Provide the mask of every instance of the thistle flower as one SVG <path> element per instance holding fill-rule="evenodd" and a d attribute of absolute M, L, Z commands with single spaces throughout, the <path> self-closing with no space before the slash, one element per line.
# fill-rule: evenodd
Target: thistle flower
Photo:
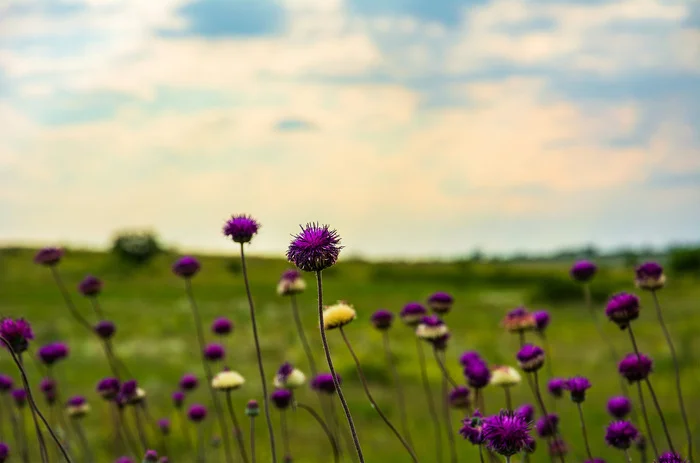
<path fill-rule="evenodd" d="M 597 266 L 593 262 L 586 260 L 581 260 L 574 263 L 570 270 L 570 274 L 573 279 L 581 283 L 585 283 L 591 280 L 594 276 L 597 271 Z"/>
<path fill-rule="evenodd" d="M 285 362 L 279 369 L 273 381 L 276 388 L 285 389 L 292 389 L 300 387 L 306 382 L 306 376 L 300 370 L 293 367 L 289 362 Z"/>
<path fill-rule="evenodd" d="M 470 397 L 470 391 L 467 387 L 463 386 L 457 386 L 450 391 L 448 397 L 448 401 L 449 405 L 453 408 L 460 409 L 467 409 L 471 406 Z"/>
<path fill-rule="evenodd" d="M 56 388 L 56 383 L 53 379 L 49 378 L 43 378 L 40 383 L 40 389 L 43 393 L 47 393 L 54 392 Z"/>
<path fill-rule="evenodd" d="M 517 408 L 514 412 L 521 415 L 526 421 L 531 422 L 534 420 L 535 410 L 533 405 L 526 403 Z"/>
<path fill-rule="evenodd" d="M 157 424 L 159 429 L 163 435 L 167 435 L 170 433 L 171 423 L 169 419 L 167 418 L 162 418 L 158 420 Z"/>
<path fill-rule="evenodd" d="M 459 432 L 462 436 L 474 445 L 481 445 L 485 441 L 482 433 L 483 421 L 483 415 L 476 409 L 472 417 L 467 418 L 462 421 L 463 425 Z"/>
<path fill-rule="evenodd" d="M 230 334 L 233 330 L 233 322 L 225 317 L 220 317 L 215 319 L 212 324 L 211 329 L 214 334 L 222 336 Z"/>
<path fill-rule="evenodd" d="M 94 326 L 94 330 L 97 335 L 102 339 L 106 340 L 111 339 L 114 335 L 116 331 L 116 327 L 114 323 L 108 320 L 101 320 Z"/>
<path fill-rule="evenodd" d="M 591 387 L 591 383 L 587 378 L 579 376 L 571 378 L 566 382 L 566 388 L 570 393 L 572 402 L 579 403 L 585 401 L 586 390 Z"/>
<path fill-rule="evenodd" d="M 635 320 L 639 317 L 640 307 L 640 303 L 639 298 L 635 295 L 628 293 L 621 292 L 613 295 L 609 300 L 606 307 L 606 314 L 610 320 L 616 323 L 621 329 L 625 329 L 631 321 Z"/>
<path fill-rule="evenodd" d="M 536 322 L 533 314 L 523 307 L 517 307 L 506 314 L 502 322 L 503 327 L 508 331 L 514 333 L 521 333 L 532 330 L 536 328 Z"/>
<path fill-rule="evenodd" d="M 99 381 L 96 387 L 96 391 L 106 400 L 110 400 L 114 399 L 119 392 L 120 388 L 120 384 L 117 378 L 110 377 L 106 377 Z"/>
<path fill-rule="evenodd" d="M 539 436 L 544 438 L 545 437 L 556 436 L 559 422 L 559 416 L 555 413 L 551 413 L 547 415 L 540 417 L 535 424 L 535 428 Z"/>
<path fill-rule="evenodd" d="M 293 237 L 286 254 L 288 261 L 292 263 L 298 268 L 303 271 L 312 272 L 318 272 L 330 267 L 336 263 L 341 249 L 344 247 L 339 245 L 341 240 L 336 230 L 331 230 L 328 225 L 321 226 L 316 223 L 308 223 L 305 227 L 301 227 L 301 232 Z"/>
<path fill-rule="evenodd" d="M 184 392 L 180 391 L 177 391 L 173 393 L 171 397 L 175 408 L 181 408 L 185 400 L 185 396 Z"/>
<path fill-rule="evenodd" d="M 565 456 L 568 452 L 568 446 L 564 440 L 560 438 L 552 438 L 549 443 L 549 454 L 554 457 Z"/>
<path fill-rule="evenodd" d="M 653 363 L 650 357 L 640 353 L 639 355 L 631 353 L 626 355 L 618 364 L 618 372 L 631 383 L 646 379 L 652 371 Z"/>
<path fill-rule="evenodd" d="M 343 301 L 339 301 L 334 305 L 326 306 L 323 312 L 323 318 L 324 328 L 327 330 L 339 328 L 348 324 L 356 318 L 356 312 L 353 307 L 353 306 Z"/>
<path fill-rule="evenodd" d="M 144 461 L 147 462 L 157 462 L 158 460 L 158 455 L 156 451 L 154 450 L 147 450 L 145 453 L 144 457 Z"/>
<path fill-rule="evenodd" d="M 302 278 L 300 272 L 294 269 L 284 270 L 277 286 L 277 294 L 281 296 L 289 296 L 302 293 L 306 288 L 306 283 Z"/>
<path fill-rule="evenodd" d="M 84 396 L 73 396 L 67 401 L 66 406 L 66 411 L 68 415 L 72 418 L 82 418 L 90 411 L 90 407 L 86 400 Z"/>
<path fill-rule="evenodd" d="M 521 416 L 510 411 L 502 411 L 497 415 L 487 418 L 483 421 L 482 434 L 486 445 L 493 451 L 504 456 L 509 457 L 531 447 L 534 441 L 530 434 L 530 424 Z"/>
<path fill-rule="evenodd" d="M 451 309 L 453 305 L 454 301 L 453 297 L 449 294 L 445 292 L 437 292 L 428 297 L 428 305 L 434 313 L 440 314 L 444 314 L 448 313 Z"/>
<path fill-rule="evenodd" d="M 632 407 L 632 403 L 627 397 L 623 396 L 616 396 L 609 399 L 607 403 L 607 410 L 609 414 L 615 418 L 620 419 L 624 419 L 631 411 Z"/>
<path fill-rule="evenodd" d="M 125 381 L 121 384 L 120 393 L 122 395 L 127 399 L 129 399 L 134 396 L 135 396 L 138 388 L 138 384 L 136 380 L 132 379 Z"/>
<path fill-rule="evenodd" d="M 545 359 L 545 352 L 539 347 L 532 344 L 525 344 L 516 355 L 517 359 L 522 369 L 527 372 L 534 372 L 540 369 L 544 365 Z"/>
<path fill-rule="evenodd" d="M 240 214 L 242 215 L 233 215 L 224 225 L 223 230 L 223 234 L 230 237 L 234 242 L 241 243 L 246 243 L 250 242 L 252 238 L 258 231 L 260 227 L 259 223 L 249 215 Z"/>
<path fill-rule="evenodd" d="M 115 460 L 115 463 L 135 463 L 134 460 L 127 456 L 123 456 L 118 458 Z"/>
<path fill-rule="evenodd" d="M 334 382 L 333 377 L 330 373 L 321 373 L 312 379 L 311 384 L 311 389 L 329 394 L 334 394 L 336 390 Z M 336 379 L 339 384 L 341 384 L 342 380 L 340 376 L 336 374 Z"/>
<path fill-rule="evenodd" d="M 3 318 L 0 322 L 0 334 L 10 345 L 15 353 L 20 354 L 27 350 L 29 342 L 34 336 L 31 326 L 25 319 L 21 318 L 15 320 L 10 318 Z M 1 345 L 6 348 L 4 343 Z"/>
<path fill-rule="evenodd" d="M 607 444 L 618 449 L 624 450 L 628 449 L 637 438 L 639 434 L 638 430 L 629 421 L 612 421 L 606 429 L 605 441 L 606 439 Z"/>
<path fill-rule="evenodd" d="M 97 296 L 101 292 L 103 287 L 103 283 L 100 279 L 96 277 L 91 275 L 87 275 L 78 285 L 78 291 L 82 294 L 87 297 L 92 297 Z"/>
<path fill-rule="evenodd" d="M 24 407 L 26 403 L 27 398 L 27 394 L 26 390 L 22 388 L 17 388 L 19 389 L 13 389 L 11 393 L 16 406 L 20 408 Z"/>
<path fill-rule="evenodd" d="M 162 456 L 158 461 L 158 463 L 169 463 L 170 461 L 168 457 L 166 456 Z"/>
<path fill-rule="evenodd" d="M 394 316 L 392 312 L 388 310 L 384 309 L 379 309 L 373 313 L 371 317 L 371 321 L 374 327 L 379 330 L 386 330 L 390 328 L 392 324 Z"/>
<path fill-rule="evenodd" d="M 645 290 L 654 291 L 664 287 L 666 280 L 662 266 L 656 262 L 645 262 L 636 268 L 636 274 L 635 283 L 638 288 Z"/>
<path fill-rule="evenodd" d="M 200 270 L 201 266 L 199 262 L 195 257 L 189 256 L 184 256 L 177 260 L 172 266 L 172 270 L 174 274 L 183 278 L 188 279 L 194 277 Z"/>
<path fill-rule="evenodd" d="M 12 378 L 7 375 L 3 374 L 0 374 L 0 393 L 5 393 L 11 390 L 13 386 L 14 382 Z"/>
<path fill-rule="evenodd" d="M 292 399 L 292 394 L 290 390 L 284 389 L 278 389 L 273 392 L 270 397 L 272 401 L 277 408 L 281 410 L 288 408 L 291 403 Z"/>
<path fill-rule="evenodd" d="M 235 371 L 227 370 L 219 373 L 212 379 L 212 386 L 214 389 L 226 391 L 231 391 L 242 387 L 245 382 L 244 377 Z"/>
<path fill-rule="evenodd" d="M 56 247 L 46 247 L 41 249 L 35 254 L 34 258 L 34 262 L 38 264 L 51 267 L 57 265 L 60 261 L 64 254 L 64 250 Z"/>
<path fill-rule="evenodd" d="M 479 354 L 475 351 L 467 351 L 460 355 L 459 362 L 461 365 L 466 367 L 469 364 L 476 361 L 484 363 Z"/>
<path fill-rule="evenodd" d="M 566 386 L 566 380 L 559 378 L 553 378 L 548 381 L 547 388 L 550 394 L 556 398 L 561 398 L 564 390 Z"/>
<path fill-rule="evenodd" d="M 518 372 L 514 368 L 507 366 L 499 366 L 492 368 L 491 373 L 490 385 L 497 386 L 505 387 L 509 387 L 514 386 L 520 383 L 522 378 Z"/>
<path fill-rule="evenodd" d="M 259 415 L 259 405 L 257 401 L 255 400 L 251 400 L 246 404 L 245 414 L 250 417 L 255 417 Z"/>
<path fill-rule="evenodd" d="M 4 463 L 10 455 L 10 451 L 9 447 L 6 443 L 2 442 L 0 442 L 0 463 Z"/>
<path fill-rule="evenodd" d="M 68 346 L 64 343 L 58 342 L 53 342 L 55 343 L 50 343 L 43 346 L 38 350 L 37 355 L 42 362 L 49 367 L 58 361 L 67 357 L 69 352 Z"/>
<path fill-rule="evenodd" d="M 187 414 L 189 419 L 194 422 L 198 423 L 202 421 L 206 418 L 207 414 L 207 409 L 204 405 L 198 404 L 193 404 L 188 410 Z"/>
<path fill-rule="evenodd" d="M 491 376 L 491 372 L 485 362 L 481 361 L 474 361 L 466 366 L 463 371 L 469 386 L 476 389 L 480 389 L 487 386 L 489 384 Z"/>
<path fill-rule="evenodd" d="M 537 331 L 541 334 L 543 334 L 549 325 L 551 321 L 551 317 L 548 311 L 544 310 L 540 310 L 533 313 L 533 315 L 535 322 L 535 327 Z"/>
<path fill-rule="evenodd" d="M 689 463 L 689 461 L 676 452 L 666 452 L 659 456 L 659 458 L 653 463 Z"/>
<path fill-rule="evenodd" d="M 439 339 L 449 333 L 449 330 L 446 324 L 437 316 L 433 315 L 424 317 L 416 329 L 416 336 L 424 340 L 431 342 Z"/>
<path fill-rule="evenodd" d="M 222 360 L 225 356 L 225 351 L 224 347 L 220 344 L 214 343 L 209 343 L 205 348 L 203 353 L 205 358 L 210 361 L 215 361 Z"/>
<path fill-rule="evenodd" d="M 193 374 L 187 374 L 183 375 L 179 382 L 180 389 L 186 392 L 192 391 L 196 389 L 198 385 L 198 381 L 197 377 Z"/>

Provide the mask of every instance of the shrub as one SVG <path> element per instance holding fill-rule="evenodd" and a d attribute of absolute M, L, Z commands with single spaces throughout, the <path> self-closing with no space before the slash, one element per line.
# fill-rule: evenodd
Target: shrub
<path fill-rule="evenodd" d="M 163 251 L 154 233 L 146 231 L 125 231 L 117 234 L 113 241 L 112 252 L 120 258 L 128 262 L 135 264 L 144 264 Z"/>
<path fill-rule="evenodd" d="M 670 251 L 669 261 L 670 267 L 676 273 L 686 274 L 691 273 L 700 275 L 700 247 L 686 247 L 682 248 L 675 248 Z"/>

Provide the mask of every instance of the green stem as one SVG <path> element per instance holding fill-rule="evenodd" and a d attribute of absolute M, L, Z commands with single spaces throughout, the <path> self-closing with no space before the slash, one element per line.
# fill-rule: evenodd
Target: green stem
<path fill-rule="evenodd" d="M 436 463 L 441 463 L 443 460 L 442 443 L 441 428 L 430 384 L 427 373 L 427 369 L 425 355 L 423 348 L 422 342 L 419 338 L 414 336 L 416 344 L 422 383 L 428 407 L 429 414 L 433 422 L 434 436 L 434 440 L 436 447 Z"/>

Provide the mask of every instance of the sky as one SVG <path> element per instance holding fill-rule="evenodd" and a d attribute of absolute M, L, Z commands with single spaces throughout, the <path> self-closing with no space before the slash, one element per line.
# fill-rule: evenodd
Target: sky
<path fill-rule="evenodd" d="M 466 254 L 477 248 L 487 252 L 539 251 L 591 243 L 601 247 L 651 245 L 700 239 L 700 1 L 678 0 L 3 0 L 0 4 L 0 242 L 106 246 L 118 229 L 154 229 L 164 242 L 186 250 L 236 252 L 220 231 L 230 214 L 252 213 L 263 225 L 250 250 L 281 255 L 300 224 L 315 220 L 338 229 L 349 254 L 367 256 L 446 257 Z"/>

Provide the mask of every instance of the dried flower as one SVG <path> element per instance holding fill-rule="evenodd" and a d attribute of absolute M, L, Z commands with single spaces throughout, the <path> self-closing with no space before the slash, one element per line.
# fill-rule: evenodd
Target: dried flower
<path fill-rule="evenodd" d="M 21 318 L 15 320 L 10 318 L 3 318 L 0 322 L 0 335 L 8 342 L 15 353 L 20 354 L 27 350 L 29 342 L 34 336 L 31 326 L 25 319 Z M 3 347 L 6 347 L 3 342 Z"/>
<path fill-rule="evenodd" d="M 544 365 L 545 359 L 545 352 L 539 347 L 532 344 L 525 344 L 516 355 L 522 369 L 527 372 L 534 372 L 540 369 Z"/>
<path fill-rule="evenodd" d="M 336 230 L 331 230 L 328 225 L 321 226 L 316 223 L 308 223 L 305 227 L 301 227 L 301 232 L 293 237 L 286 254 L 288 260 L 301 270 L 309 272 L 318 272 L 330 267 L 336 263 L 341 249 L 344 248 L 339 244 L 341 240 Z"/>
<path fill-rule="evenodd" d="M 229 236 L 234 242 L 241 243 L 245 243 L 250 242 L 252 238 L 258 231 L 260 227 L 259 223 L 254 219 L 247 215 L 233 215 L 225 224 L 223 228 L 223 232 L 225 236 Z"/>
<path fill-rule="evenodd" d="M 631 353 L 626 355 L 618 364 L 618 372 L 631 383 L 646 379 L 652 370 L 653 363 L 650 357 L 640 353 L 639 355 Z"/>
<path fill-rule="evenodd" d="M 334 305 L 326 306 L 323 312 L 323 323 L 326 330 L 343 327 L 353 321 L 356 317 L 356 312 L 353 307 L 353 306 L 343 301 L 339 301 Z"/>
<path fill-rule="evenodd" d="M 621 420 L 627 416 L 631 411 L 632 407 L 632 403 L 627 397 L 623 396 L 617 396 L 609 399 L 607 403 L 607 410 L 613 417 Z"/>
<path fill-rule="evenodd" d="M 35 254 L 34 258 L 34 262 L 38 264 L 51 267 L 57 265 L 60 261 L 64 254 L 64 250 L 59 248 L 53 247 L 46 247 L 41 249 Z"/>
<path fill-rule="evenodd" d="M 571 378 L 566 382 L 566 388 L 570 393 L 572 402 L 579 403 L 585 401 L 586 390 L 591 387 L 591 383 L 587 378 L 579 376 Z"/>
<path fill-rule="evenodd" d="M 392 324 L 394 316 L 392 312 L 388 310 L 384 309 L 379 309 L 373 313 L 371 317 L 371 321 L 374 327 L 379 330 L 386 330 L 390 328 Z"/>
<path fill-rule="evenodd" d="M 652 291 L 658 290 L 664 287 L 666 280 L 662 266 L 656 262 L 645 262 L 636 268 L 636 272 L 635 285 L 641 289 Z"/>
<path fill-rule="evenodd" d="M 92 297 L 97 296 L 101 292 L 103 287 L 103 283 L 100 279 L 96 277 L 91 275 L 87 275 L 78 285 L 78 291 L 82 294 L 87 297 Z"/>
<path fill-rule="evenodd" d="M 290 269 L 284 271 L 277 285 L 277 293 L 281 296 L 289 296 L 302 293 L 306 288 L 306 284 L 301 276 L 300 272 L 294 269 Z"/>
<path fill-rule="evenodd" d="M 532 446 L 534 441 L 530 434 L 530 424 L 521 416 L 510 411 L 502 411 L 497 415 L 487 418 L 483 421 L 482 434 L 485 442 L 488 447 L 497 453 L 508 457 L 521 452 L 526 449 Z"/>
<path fill-rule="evenodd" d="M 451 309 L 453 305 L 454 301 L 453 297 L 449 294 L 445 292 L 436 292 L 429 297 L 427 302 L 432 311 L 438 314 L 444 314 L 448 313 Z"/>
<path fill-rule="evenodd" d="M 637 438 L 639 434 L 638 430 L 629 421 L 612 421 L 607 428 L 605 438 L 607 444 L 618 449 L 624 450 L 628 449 Z"/>
<path fill-rule="evenodd" d="M 639 298 L 635 295 L 628 293 L 621 292 L 613 295 L 609 300 L 606 307 L 606 314 L 610 320 L 616 323 L 621 329 L 625 329 L 631 321 L 635 320 L 639 317 L 640 309 L 640 303 Z"/>
<path fill-rule="evenodd" d="M 414 326 L 418 325 L 427 313 L 426 308 L 422 304 L 415 302 L 411 302 L 404 306 L 400 313 L 400 318 L 406 325 L 410 326 Z"/>
<path fill-rule="evenodd" d="M 570 269 L 570 273 L 573 279 L 579 282 L 584 283 L 590 281 L 594 276 L 597 271 L 597 267 L 594 263 L 587 260 L 582 260 L 573 264 L 572 268 Z"/>

